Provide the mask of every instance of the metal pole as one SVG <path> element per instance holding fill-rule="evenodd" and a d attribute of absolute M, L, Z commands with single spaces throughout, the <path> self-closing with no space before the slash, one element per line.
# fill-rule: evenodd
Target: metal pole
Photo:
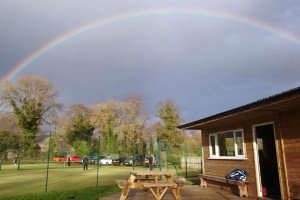
<path fill-rule="evenodd" d="M 203 158 L 202 153 L 202 144 L 200 144 L 200 174 L 203 174 L 202 161 L 202 156 Z"/>
<path fill-rule="evenodd" d="M 162 161 L 161 154 L 161 143 L 160 141 L 158 146 L 159 148 L 158 147 L 159 153 L 159 166 L 161 172 L 162 170 L 162 166 L 161 159 Z"/>
<path fill-rule="evenodd" d="M 98 177 L 99 173 L 99 168 L 100 162 L 99 164 L 100 160 L 100 154 L 101 156 L 100 151 L 101 153 L 100 146 L 100 133 L 99 136 L 99 145 L 98 152 L 97 167 L 97 187 L 99 187 L 99 175 Z"/>
<path fill-rule="evenodd" d="M 17 163 L 18 161 L 18 168 L 16 169 L 20 170 L 20 166 L 21 160 L 19 156 Z"/>
<path fill-rule="evenodd" d="M 49 170 L 49 166 L 50 154 L 51 138 L 51 130 L 50 133 L 49 138 L 48 151 L 47 166 L 46 180 L 45 193 L 47 193 L 48 183 Z"/>
<path fill-rule="evenodd" d="M 167 171 L 169 171 L 169 163 L 168 162 L 170 158 L 170 154 L 169 156 L 170 153 L 168 144 L 166 144 L 167 152 L 167 163 L 166 161 L 167 167 Z"/>
<path fill-rule="evenodd" d="M 187 170 L 187 145 L 185 142 L 185 163 L 186 173 L 185 177 L 189 176 L 188 175 Z"/>
<path fill-rule="evenodd" d="M 134 155 L 135 153 L 134 144 L 132 148 L 133 148 L 133 154 L 132 157 L 133 155 L 132 160 L 133 172 L 134 170 L 135 161 L 134 157 L 135 159 Z"/>

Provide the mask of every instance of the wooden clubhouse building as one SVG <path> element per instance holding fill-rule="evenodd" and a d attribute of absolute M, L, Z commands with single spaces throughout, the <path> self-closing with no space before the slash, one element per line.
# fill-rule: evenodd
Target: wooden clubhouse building
<path fill-rule="evenodd" d="M 220 177 L 224 178 L 226 174 L 237 168 L 245 170 L 248 174 L 247 180 L 249 183 L 247 188 L 249 197 L 268 197 L 276 199 L 300 199 L 300 87 L 262 99 L 252 103 L 205 118 L 185 124 L 179 126 L 178 128 L 185 130 L 201 130 L 202 134 L 203 158 L 203 174 L 209 176 Z M 208 182 L 208 186 L 220 188 L 233 191 L 232 185 L 212 180 Z"/>

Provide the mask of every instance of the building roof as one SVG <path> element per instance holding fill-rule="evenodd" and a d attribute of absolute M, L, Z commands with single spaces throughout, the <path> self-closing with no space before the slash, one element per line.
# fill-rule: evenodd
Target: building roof
<path fill-rule="evenodd" d="M 300 102 L 300 87 L 296 87 L 298 88 L 291 89 L 275 95 L 267 97 L 245 105 L 226 111 L 201 119 L 178 126 L 179 129 L 200 129 L 195 127 L 201 127 L 203 124 L 218 120 L 219 119 L 225 118 L 225 117 L 239 114 L 244 113 L 248 111 L 258 110 L 260 108 L 269 106 L 269 112 L 271 108 L 270 105 L 272 105 L 274 109 L 274 110 L 279 108 L 278 106 L 274 107 L 275 104 L 277 104 L 288 101 L 289 100 L 297 99 L 295 103 L 293 105 L 296 103 L 298 106 Z"/>

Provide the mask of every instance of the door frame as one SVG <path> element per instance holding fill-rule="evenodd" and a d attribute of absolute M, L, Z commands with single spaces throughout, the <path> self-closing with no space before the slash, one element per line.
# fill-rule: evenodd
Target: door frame
<path fill-rule="evenodd" d="M 272 122 L 267 122 L 258 124 L 254 124 L 252 125 L 253 137 L 253 141 L 254 159 L 255 168 L 256 178 L 257 196 L 259 197 L 263 197 L 262 190 L 261 175 L 260 170 L 259 159 L 257 143 L 256 131 L 256 127 L 267 125 L 272 125 L 273 129 L 274 138 L 274 142 L 276 153 L 277 165 L 278 175 L 279 177 L 278 181 L 281 193 L 282 193 L 281 178 L 281 173 L 279 169 L 279 162 L 280 162 L 278 158 L 278 145 L 276 140 L 277 136 L 276 138 L 275 124 L 274 121 L 270 121 Z"/>

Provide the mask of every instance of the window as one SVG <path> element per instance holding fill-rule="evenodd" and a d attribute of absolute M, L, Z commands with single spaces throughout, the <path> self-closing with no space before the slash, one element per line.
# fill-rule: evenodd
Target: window
<path fill-rule="evenodd" d="M 210 136 L 211 148 L 211 153 L 212 155 L 216 155 L 215 142 L 215 137 L 214 136 Z"/>
<path fill-rule="evenodd" d="M 238 158 L 242 159 L 245 158 L 244 149 L 244 142 L 243 131 L 241 130 L 232 130 L 234 131 L 230 131 L 212 134 L 209 135 L 210 153 L 210 157 L 213 158 Z"/>

